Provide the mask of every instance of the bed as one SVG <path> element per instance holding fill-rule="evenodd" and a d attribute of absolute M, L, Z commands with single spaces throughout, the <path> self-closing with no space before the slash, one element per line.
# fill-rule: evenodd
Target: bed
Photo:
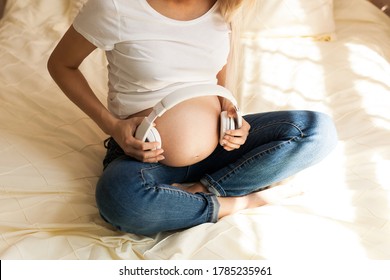
<path fill-rule="evenodd" d="M 0 259 L 15 260 L 80 260 L 210 260 L 295 260 L 304 259 L 377 260 L 390 259 L 390 18 L 374 5 L 365 0 L 304 1 L 300 0 L 280 1 L 285 7 L 276 7 L 274 2 L 259 1 L 252 23 L 246 21 L 240 42 L 243 55 L 239 61 L 240 68 L 235 85 L 239 102 L 244 113 L 289 109 L 308 109 L 326 112 L 334 118 L 339 134 L 339 144 L 332 154 L 322 162 L 298 174 L 284 184 L 289 187 L 304 189 L 303 195 L 282 200 L 275 204 L 240 212 L 222 219 L 214 224 L 208 223 L 177 232 L 162 233 L 151 237 L 129 234 L 117 231 L 100 218 L 94 199 L 94 187 L 102 171 L 101 160 L 105 153 L 103 142 L 106 137 L 95 124 L 64 96 L 49 76 L 45 66 L 48 56 L 82 5 L 82 0 L 36 0 L 26 1 L 8 0 L 0 26 Z M 104 52 L 96 51 L 82 65 L 82 69 L 97 95 L 105 102 L 107 87 Z M 314 18 L 317 22 L 324 17 L 319 26 L 307 23 Z M 268 19 L 277 10 L 281 14 Z M 319 11 L 314 3 L 323 5 Z"/>

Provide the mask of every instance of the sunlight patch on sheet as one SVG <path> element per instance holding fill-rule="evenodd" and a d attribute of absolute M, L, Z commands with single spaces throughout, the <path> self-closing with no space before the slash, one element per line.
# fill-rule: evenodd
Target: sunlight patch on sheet
<path fill-rule="evenodd" d="M 284 202 L 285 204 L 299 206 L 313 214 L 333 219 L 347 223 L 353 223 L 357 218 L 355 205 L 355 199 L 362 195 L 361 190 L 357 189 L 351 189 L 349 186 L 355 182 L 348 180 L 352 177 L 348 175 L 348 169 L 345 142 L 340 141 L 336 149 L 331 154 L 331 155 L 322 162 L 310 168 L 299 173 L 293 177 L 292 185 L 304 190 L 304 196 L 289 199 Z"/>
<path fill-rule="evenodd" d="M 376 164 L 376 172 L 377 182 L 379 182 L 382 188 L 386 190 L 390 190 L 390 157 L 388 154 L 386 159 L 383 155 L 377 154 L 373 156 L 372 161 L 377 163 Z M 389 202 L 390 200 L 390 192 L 389 192 L 387 198 Z"/>
<path fill-rule="evenodd" d="M 318 259 L 367 259 L 366 253 L 360 244 L 359 235 L 352 229 L 348 227 L 351 223 L 338 222 L 332 219 L 314 214 L 310 214 L 310 211 L 300 211 L 291 207 L 279 206 L 271 206 L 252 210 L 253 213 L 257 213 L 257 223 L 253 222 L 249 229 L 260 239 L 257 250 L 265 259 L 274 260 L 310 259 L 313 255 Z M 235 221 L 242 229 L 247 221 L 243 217 L 239 220 L 237 215 Z M 246 216 L 250 211 L 246 211 Z M 335 256 L 335 251 L 339 252 Z M 285 248 L 289 248 L 288 252 Z"/>
<path fill-rule="evenodd" d="M 322 50 L 317 47 L 315 43 L 301 38 L 291 39 L 283 39 L 271 40 L 262 38 L 257 40 L 242 40 L 242 46 L 245 54 L 245 58 L 242 64 L 243 70 L 243 80 L 241 84 L 240 97 L 240 101 L 244 110 L 250 111 L 266 111 L 293 108 L 307 108 L 308 102 L 312 104 L 316 103 L 321 109 L 325 110 L 324 102 L 327 93 L 325 80 L 327 75 L 322 65 L 323 61 L 323 57 Z"/>

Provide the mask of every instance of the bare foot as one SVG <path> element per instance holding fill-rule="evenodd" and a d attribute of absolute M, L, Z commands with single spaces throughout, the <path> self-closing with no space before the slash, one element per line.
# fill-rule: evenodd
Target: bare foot
<path fill-rule="evenodd" d="M 274 204 L 278 203 L 284 199 L 295 196 L 303 194 L 302 190 L 296 188 L 289 185 L 281 185 L 283 186 L 274 187 L 266 189 L 262 191 L 252 193 L 245 196 L 235 197 L 219 197 L 217 198 L 220 204 L 219 214 L 219 218 L 235 213 L 241 210 L 263 206 L 269 204 Z"/>
<path fill-rule="evenodd" d="M 199 182 L 195 183 L 187 184 L 172 184 L 172 186 L 174 186 L 183 190 L 193 193 L 201 192 L 204 193 L 209 193 L 209 192 L 205 186 L 204 186 Z"/>
<path fill-rule="evenodd" d="M 282 201 L 284 199 L 301 195 L 304 193 L 302 189 L 292 185 L 278 185 L 280 186 L 271 187 L 262 191 L 252 193 L 248 195 L 248 199 L 250 200 L 249 204 L 251 205 L 255 205 L 259 203 L 272 204 L 278 203 Z M 251 208 L 253 207 L 248 207 Z"/>
<path fill-rule="evenodd" d="M 295 196 L 303 194 L 303 191 L 300 189 L 290 185 L 281 185 L 274 187 L 272 186 L 266 189 L 243 196 L 235 197 L 216 197 L 220 205 L 218 216 L 220 218 L 237 212 L 241 210 L 263 206 L 269 204 L 275 204 L 280 202 L 284 199 Z M 171 184 L 175 187 L 193 193 L 201 192 L 204 193 L 209 193 L 206 187 L 199 182 L 195 183 L 187 184 Z"/>

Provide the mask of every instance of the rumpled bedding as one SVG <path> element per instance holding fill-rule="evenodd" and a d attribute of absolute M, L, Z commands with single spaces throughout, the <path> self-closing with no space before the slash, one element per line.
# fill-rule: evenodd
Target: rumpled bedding
<path fill-rule="evenodd" d="M 242 37 L 243 58 L 241 62 L 238 99 L 245 113 L 287 109 L 307 109 L 325 112 L 334 118 L 339 134 L 339 144 L 335 151 L 322 162 L 298 174 L 284 184 L 288 187 L 305 190 L 302 195 L 286 199 L 275 204 L 243 211 L 224 218 L 214 224 L 207 223 L 183 231 L 164 233 L 151 237 L 138 236 L 117 231 L 100 218 L 94 199 L 94 188 L 102 170 L 101 161 L 105 152 L 102 142 L 106 137 L 93 122 L 65 97 L 49 76 L 46 69 L 46 60 L 61 36 L 69 26 L 79 7 L 74 2 L 66 0 L 41 0 L 23 1 L 9 0 L 0 27 L 0 259 L 133 259 L 138 260 L 199 259 L 288 260 L 321 259 L 344 260 L 390 259 L 390 19 L 366 0 L 334 0 L 334 13 L 337 38 L 331 42 L 317 41 L 311 38 L 295 37 L 284 38 Z M 82 65 L 82 70 L 99 98 L 104 102 L 107 90 L 106 63 L 103 52 L 95 51 Z"/>

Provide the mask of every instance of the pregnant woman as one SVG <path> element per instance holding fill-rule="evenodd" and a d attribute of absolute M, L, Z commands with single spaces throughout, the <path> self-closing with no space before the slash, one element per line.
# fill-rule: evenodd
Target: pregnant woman
<path fill-rule="evenodd" d="M 156 119 L 154 124 L 161 137 L 161 143 L 154 141 L 143 141 L 135 137 L 135 132 L 143 120 L 152 112 L 152 108 L 165 97 L 179 90 L 184 94 L 188 88 L 200 85 L 225 86 L 231 77 L 230 57 L 234 26 L 233 15 L 240 7 L 242 0 L 89 0 L 82 9 L 53 52 L 48 62 L 48 68 L 53 78 L 65 94 L 82 110 L 93 119 L 104 132 L 111 136 L 105 143 L 107 154 L 103 161 L 104 169 L 96 188 L 96 200 L 101 216 L 120 230 L 136 234 L 151 235 L 160 232 L 188 228 L 205 222 L 216 222 L 220 218 L 243 209 L 263 206 L 274 189 L 266 189 L 269 185 L 282 180 L 320 161 L 331 151 L 337 141 L 334 125 L 329 117 L 321 113 L 309 111 L 287 111 L 262 113 L 243 116 L 241 126 L 225 131 L 220 140 L 220 113 L 225 110 L 230 118 L 239 119 L 234 105 L 228 99 L 213 95 L 191 98 L 178 104 Z M 107 108 L 100 102 L 79 69 L 80 63 L 97 48 L 105 49 L 108 62 L 109 87 Z"/>

